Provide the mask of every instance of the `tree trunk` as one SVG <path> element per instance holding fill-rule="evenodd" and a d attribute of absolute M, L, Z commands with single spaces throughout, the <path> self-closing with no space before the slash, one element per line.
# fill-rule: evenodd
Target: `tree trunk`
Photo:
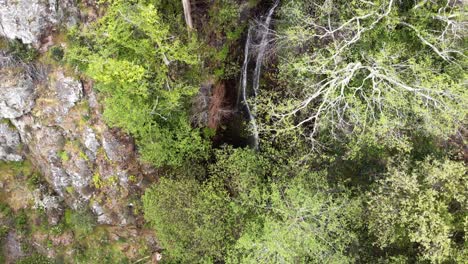
<path fill-rule="evenodd" d="M 187 26 L 190 28 L 188 29 L 193 29 L 193 26 L 191 14 L 191 7 L 190 0 L 182 0 L 184 11 L 185 18 Z"/>

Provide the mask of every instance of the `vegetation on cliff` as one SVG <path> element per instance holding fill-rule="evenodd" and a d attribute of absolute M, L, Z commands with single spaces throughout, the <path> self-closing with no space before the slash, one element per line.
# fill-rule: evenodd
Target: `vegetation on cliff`
<path fill-rule="evenodd" d="M 462 263 L 468 258 L 468 194 L 466 131 L 468 96 L 466 89 L 467 54 L 466 49 L 466 4 L 462 1 L 328 0 L 239 1 L 101 0 L 102 15 L 92 22 L 78 25 L 68 30 L 68 47 L 52 51 L 51 56 L 92 81 L 104 108 L 103 116 L 108 125 L 134 136 L 140 160 L 158 169 L 137 205 L 141 207 L 147 227 L 155 230 L 164 263 Z M 59 226 L 85 240 L 77 245 L 76 263 L 124 263 L 126 258 L 102 239 L 93 217 L 86 211 L 67 211 Z M 13 216 L 7 205 L 0 204 L 0 243 L 5 237 L 5 223 L 15 223 L 19 232 L 27 233 L 27 214 Z M 13 41 L 10 48 L 26 60 L 34 60 L 36 54 Z M 184 15 L 189 4 L 192 17 Z"/>
<path fill-rule="evenodd" d="M 158 166 L 170 166 L 157 184 L 147 190 L 143 200 L 145 216 L 149 224 L 156 230 L 168 262 L 285 263 L 326 263 L 414 261 L 444 262 L 461 260 L 465 257 L 466 183 L 465 167 L 457 154 L 464 142 L 463 133 L 467 99 L 464 85 L 466 54 L 463 48 L 465 33 L 462 4 L 450 1 L 411 3 L 391 0 L 367 1 L 282 1 L 274 17 L 273 28 L 268 28 L 259 16 L 254 34 L 266 36 L 268 61 L 260 61 L 268 67 L 264 73 L 252 118 L 258 123 L 260 146 L 258 151 L 227 146 L 216 149 L 209 148 L 206 135 L 190 124 L 191 101 L 204 79 L 226 82 L 240 77 L 239 67 L 231 76 L 229 65 L 241 63 L 243 43 L 233 24 L 245 30 L 244 23 L 230 13 L 211 13 L 207 16 L 197 13 L 197 3 L 193 3 L 195 29 L 185 29 L 181 4 L 140 0 L 136 1 L 107 1 L 106 14 L 93 25 L 73 34 L 74 45 L 67 53 L 67 59 L 96 81 L 96 87 L 105 99 L 105 115 L 109 123 L 122 128 L 137 138 L 142 158 Z M 236 10 L 237 1 L 222 1 L 210 8 Z M 266 14 L 272 2 L 250 3 L 250 7 Z M 220 59 L 205 56 L 218 48 Z M 224 46 L 215 45 L 215 41 L 222 41 Z"/>

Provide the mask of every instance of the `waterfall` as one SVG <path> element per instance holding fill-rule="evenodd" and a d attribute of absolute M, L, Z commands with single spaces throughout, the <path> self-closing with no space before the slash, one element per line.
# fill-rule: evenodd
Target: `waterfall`
<path fill-rule="evenodd" d="M 275 10 L 279 3 L 279 0 L 276 0 L 273 6 L 270 10 L 266 19 L 265 18 L 265 22 L 261 25 L 263 28 L 261 32 L 261 40 L 259 45 L 258 52 L 255 69 L 254 71 L 253 82 L 253 89 L 254 95 L 256 98 L 258 92 L 261 69 L 263 62 L 264 57 L 266 48 L 268 43 L 268 34 L 272 16 Z"/>
<path fill-rule="evenodd" d="M 259 148 L 259 136 L 258 127 L 255 116 L 257 107 L 255 99 L 258 93 L 260 77 L 261 75 L 261 69 L 263 62 L 268 41 L 268 37 L 269 29 L 274 11 L 279 4 L 279 0 L 276 0 L 274 4 L 270 9 L 265 20 L 261 23 L 260 38 L 259 36 L 260 41 L 258 45 L 257 57 L 255 61 L 255 67 L 252 78 L 253 82 L 252 87 L 254 100 L 251 108 L 247 100 L 248 68 L 250 54 L 250 50 L 252 47 L 252 36 L 253 26 L 249 26 L 244 52 L 244 60 L 241 72 L 241 76 L 239 93 L 238 100 L 242 100 L 252 129 L 253 145 L 254 150 Z"/>

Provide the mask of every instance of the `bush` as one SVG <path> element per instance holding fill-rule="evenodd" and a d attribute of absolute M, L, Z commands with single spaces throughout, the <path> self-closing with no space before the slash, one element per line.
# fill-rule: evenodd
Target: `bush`
<path fill-rule="evenodd" d="M 50 50 L 50 52 L 52 59 L 58 62 L 62 61 L 64 56 L 64 51 L 61 47 L 57 46 L 53 46 Z"/>
<path fill-rule="evenodd" d="M 155 229 L 162 246 L 167 250 L 170 261 L 186 263 L 200 263 L 204 261 L 212 262 L 221 261 L 225 255 L 230 245 L 235 241 L 234 234 L 237 224 L 236 215 L 225 191 L 214 183 L 201 184 L 192 179 L 176 180 L 162 178 L 158 184 L 147 190 L 143 198 L 145 218 Z"/>
<path fill-rule="evenodd" d="M 7 226 L 1 225 L 0 228 L 0 240 L 4 238 L 8 233 L 9 231 L 9 227 Z"/>
<path fill-rule="evenodd" d="M 197 44 L 195 38 L 187 38 L 185 34 L 176 35 L 177 21 L 162 15 L 159 8 L 172 6 L 173 4 L 151 3 L 155 1 L 137 0 L 139 1 L 105 1 L 109 4 L 105 16 L 95 23 L 89 26 L 86 31 L 73 30 L 70 39 L 74 40 L 66 55 L 67 61 L 77 66 L 96 82 L 96 87 L 105 98 L 104 118 L 109 125 L 122 128 L 125 132 L 130 133 L 136 138 L 143 158 L 157 166 L 169 165 L 178 166 L 188 160 L 206 159 L 209 142 L 200 135 L 200 131 L 191 127 L 189 115 L 190 99 L 195 93 L 198 85 L 200 64 L 197 55 Z M 126 14 L 125 18 L 120 14 Z M 128 23 L 129 19 L 134 23 Z"/>
<path fill-rule="evenodd" d="M 77 211 L 73 211 L 68 208 L 65 212 L 65 224 L 72 229 L 75 234 L 79 237 L 83 237 L 90 234 L 93 231 L 96 224 L 95 218 L 92 213 L 86 210 L 82 209 Z"/>
<path fill-rule="evenodd" d="M 22 43 L 22 41 L 18 39 L 14 39 L 16 40 L 9 41 L 8 44 L 8 49 L 11 54 L 17 57 L 25 62 L 30 62 L 34 60 L 38 57 L 39 54 L 37 50 L 33 48 L 29 45 Z"/>
<path fill-rule="evenodd" d="M 8 217 L 12 216 L 12 211 L 8 204 L 0 202 L 0 212 L 4 217 Z"/>
<path fill-rule="evenodd" d="M 25 210 L 23 209 L 24 210 L 20 210 L 15 217 L 14 221 L 15 225 L 15 228 L 18 233 L 22 233 L 23 234 L 27 233 L 28 229 L 28 217 Z"/>
<path fill-rule="evenodd" d="M 44 256 L 37 253 L 33 254 L 33 255 L 23 258 L 16 262 L 16 264 L 53 264 L 56 263 L 52 260 Z"/>
<path fill-rule="evenodd" d="M 441 162 L 436 160 L 426 159 L 425 161 L 412 164 L 408 162 L 396 163 L 391 166 L 386 177 L 376 184 L 376 190 L 368 193 L 369 205 L 369 231 L 376 236 L 378 245 L 383 248 L 408 244 L 415 246 L 418 250 L 418 256 L 421 262 L 428 261 L 432 263 L 441 263 L 454 261 L 458 258 L 463 258 L 463 251 L 464 242 L 456 241 L 456 234 L 463 234 L 465 230 L 462 223 L 467 220 L 465 207 L 468 195 L 465 164 L 446 160 Z"/>

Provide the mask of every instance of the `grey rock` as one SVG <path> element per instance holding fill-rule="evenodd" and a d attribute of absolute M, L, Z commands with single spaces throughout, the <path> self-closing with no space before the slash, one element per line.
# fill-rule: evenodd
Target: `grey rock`
<path fill-rule="evenodd" d="M 47 73 L 50 78 L 44 78 L 44 83 L 35 89 L 38 98 L 34 106 L 34 92 L 31 109 L 18 111 L 11 120 L 17 131 L 16 137 L 10 135 L 8 142 L 24 144 L 28 151 L 27 155 L 34 164 L 38 168 L 53 191 L 68 206 L 74 209 L 90 206 L 100 224 L 123 225 L 132 225 L 137 222 L 135 217 L 127 206 L 128 198 L 140 189 L 129 179 L 129 175 L 139 175 L 140 171 L 134 151 L 133 139 L 117 130 L 110 130 L 103 122 L 99 106 L 96 102 L 95 108 L 75 107 L 84 100 L 92 101 L 89 95 L 94 93 L 87 91 L 86 96 L 81 82 L 71 77 L 65 76 L 61 69 L 57 69 Z M 50 224 L 55 224 L 58 220 L 61 212 L 57 208 L 57 200 L 52 197 L 41 196 L 37 200 L 37 204 L 43 207 L 51 208 L 47 215 Z M 97 175 L 102 181 L 102 185 L 96 187 L 93 181 L 93 175 Z M 11 76 L 17 83 L 20 75 L 15 74 Z M 88 120 L 82 117 L 92 115 Z M 30 88 L 34 91 L 34 83 Z"/>
<path fill-rule="evenodd" d="M 81 82 L 73 78 L 69 77 L 65 77 L 61 71 L 58 75 L 58 78 L 55 84 L 55 88 L 57 96 L 61 103 L 62 113 L 65 114 L 82 98 L 83 94 L 83 88 Z"/>
<path fill-rule="evenodd" d="M 91 206 L 91 208 L 94 214 L 97 215 L 98 219 L 97 220 L 99 224 L 109 224 L 113 223 L 112 219 L 108 216 L 105 213 L 103 208 L 98 203 L 94 202 L 93 202 Z"/>
<path fill-rule="evenodd" d="M 10 261 L 13 261 L 10 263 L 13 263 L 18 259 L 25 256 L 26 255 L 24 251 L 22 250 L 20 237 L 14 231 L 10 231 L 12 232 L 9 232 L 4 243 L 6 244 L 6 255 Z"/>
<path fill-rule="evenodd" d="M 125 155 L 126 151 L 125 150 L 125 145 L 124 143 L 119 141 L 113 134 L 108 131 L 106 131 L 106 132 L 102 134 L 102 145 L 107 156 L 111 161 L 117 162 L 121 162 L 125 161 L 127 157 Z"/>
<path fill-rule="evenodd" d="M 82 199 L 86 201 L 90 199 L 92 194 L 91 189 L 87 187 L 89 187 L 91 183 L 92 177 L 92 172 L 87 163 L 84 159 L 73 154 L 70 158 L 70 160 L 63 165 L 67 174 L 70 179 L 71 187 L 80 195 L 80 199 Z"/>
<path fill-rule="evenodd" d="M 71 185 L 71 181 L 69 177 L 63 168 L 50 164 L 50 172 L 49 177 L 51 182 L 54 189 L 59 195 L 63 197 L 66 190 L 66 187 Z"/>
<path fill-rule="evenodd" d="M 69 24 L 76 23 L 76 17 L 78 13 L 73 0 L 0 0 L 0 34 L 10 39 L 20 39 L 24 43 L 38 45 L 42 36 L 46 35 L 49 30 L 54 26 L 62 22 Z"/>
<path fill-rule="evenodd" d="M 88 127 L 88 128 L 85 129 L 83 137 L 84 139 L 84 143 L 87 149 L 91 151 L 94 156 L 96 155 L 98 150 L 100 146 L 100 144 L 96 138 L 96 135 L 92 129 Z"/>
<path fill-rule="evenodd" d="M 18 71 L 5 69 L 0 71 L 0 118 L 17 118 L 31 111 L 34 105 L 35 94 L 34 93 L 34 85 L 32 79 L 22 71 Z"/>
<path fill-rule="evenodd" d="M 71 180 L 61 165 L 61 162 L 58 153 L 63 147 L 65 139 L 58 127 L 45 125 L 36 121 L 32 116 L 26 115 L 12 121 L 19 133 L 24 144 L 28 146 L 33 161 L 38 165 L 41 171 L 51 184 L 53 188 L 59 195 L 63 195 L 67 186 L 71 185 Z"/>
<path fill-rule="evenodd" d="M 24 159 L 20 153 L 20 137 L 17 131 L 9 127 L 8 124 L 0 123 L 0 160 L 7 161 L 20 161 Z"/>

